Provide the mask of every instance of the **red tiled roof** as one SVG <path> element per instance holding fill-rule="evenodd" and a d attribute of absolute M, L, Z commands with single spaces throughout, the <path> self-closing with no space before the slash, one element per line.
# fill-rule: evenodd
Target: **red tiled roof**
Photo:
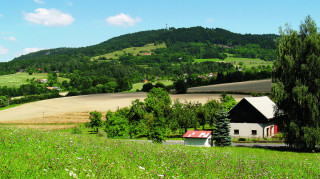
<path fill-rule="evenodd" d="M 183 137 L 186 138 L 208 138 L 212 132 L 213 131 L 186 131 L 188 132 L 184 134 Z"/>

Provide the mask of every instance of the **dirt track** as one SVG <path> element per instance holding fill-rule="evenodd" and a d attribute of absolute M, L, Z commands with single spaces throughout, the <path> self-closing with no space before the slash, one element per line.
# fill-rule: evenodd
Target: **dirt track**
<path fill-rule="evenodd" d="M 71 123 L 88 122 L 89 112 L 96 110 L 104 113 L 109 110 L 114 111 L 119 107 L 120 108 L 130 105 L 132 100 L 138 99 L 143 100 L 148 95 L 142 91 L 137 93 L 121 93 L 107 94 L 87 95 L 81 96 L 67 97 L 45 100 L 36 102 L 24 104 L 16 107 L 0 111 L 0 123 L 7 123 L 28 124 L 51 123 Z M 186 100 L 191 101 L 197 101 L 204 103 L 211 99 L 219 99 L 221 95 L 217 94 L 184 94 L 182 95 L 171 95 L 172 100 L 179 98 L 182 101 Z M 235 99 L 239 101 L 244 97 L 249 95 L 233 95 Z"/>

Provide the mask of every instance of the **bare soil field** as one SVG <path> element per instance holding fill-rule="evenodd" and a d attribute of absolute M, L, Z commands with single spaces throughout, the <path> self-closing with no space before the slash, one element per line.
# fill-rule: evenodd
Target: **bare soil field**
<path fill-rule="evenodd" d="M 188 92 L 224 92 L 224 91 L 228 92 L 232 92 L 236 93 L 238 92 L 243 93 L 260 92 L 264 92 L 266 93 L 271 92 L 271 79 L 268 79 L 264 80 L 258 80 L 241 82 L 229 83 L 221 84 L 206 86 L 196 87 L 190 88 L 189 87 Z"/>
<path fill-rule="evenodd" d="M 67 97 L 46 100 L 24 104 L 16 107 L 7 109 L 0 111 L 0 123 L 5 124 L 52 124 L 81 123 L 89 121 L 89 112 L 96 110 L 105 114 L 109 110 L 114 111 L 120 108 L 130 106 L 132 100 L 139 99 L 142 101 L 147 97 L 147 93 L 141 92 L 135 93 L 124 93 L 102 94 Z M 173 101 L 178 98 L 182 101 L 197 101 L 205 104 L 208 100 L 220 98 L 220 94 L 183 94 L 181 95 L 170 95 Z M 244 97 L 249 95 L 233 95 L 238 102 Z"/>

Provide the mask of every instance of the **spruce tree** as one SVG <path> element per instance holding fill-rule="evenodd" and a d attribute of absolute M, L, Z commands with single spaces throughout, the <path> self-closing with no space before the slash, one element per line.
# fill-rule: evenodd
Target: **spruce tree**
<path fill-rule="evenodd" d="M 216 130 L 214 134 L 215 144 L 215 145 L 220 147 L 231 146 L 232 143 L 230 133 L 230 119 L 228 119 L 228 115 L 226 111 L 221 107 L 219 111 L 218 112 L 216 119 Z"/>

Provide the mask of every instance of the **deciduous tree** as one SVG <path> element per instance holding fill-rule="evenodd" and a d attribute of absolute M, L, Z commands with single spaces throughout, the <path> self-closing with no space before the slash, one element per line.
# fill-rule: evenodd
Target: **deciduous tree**
<path fill-rule="evenodd" d="M 320 59 L 320 35 L 317 26 L 310 16 L 307 16 L 304 22 L 300 26 L 300 31 L 293 30 L 289 25 L 284 31 L 280 30 L 281 37 L 278 44 L 278 58 L 275 64 L 275 79 L 276 83 L 273 84 L 273 94 L 275 97 L 278 108 L 276 112 L 277 116 L 281 116 L 279 123 L 285 138 L 285 142 L 291 146 L 302 149 L 311 150 L 320 144 Z"/>

